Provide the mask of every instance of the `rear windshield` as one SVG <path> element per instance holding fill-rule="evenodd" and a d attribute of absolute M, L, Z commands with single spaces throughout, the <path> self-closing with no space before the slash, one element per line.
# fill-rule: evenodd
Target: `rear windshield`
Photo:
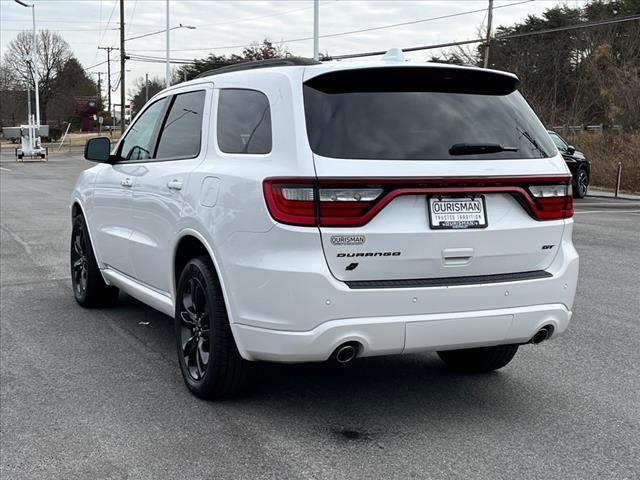
<path fill-rule="evenodd" d="M 555 148 L 545 129 L 527 103 L 516 90 L 518 80 L 491 72 L 445 68 L 414 68 L 405 67 L 350 70 L 324 74 L 310 80 L 304 84 L 304 102 L 308 137 L 313 152 L 326 157 L 354 159 L 442 160 L 541 158 L 554 156 Z M 482 154 L 476 153 L 452 155 L 449 151 L 452 145 L 461 144 L 497 144 L 518 150 Z"/>

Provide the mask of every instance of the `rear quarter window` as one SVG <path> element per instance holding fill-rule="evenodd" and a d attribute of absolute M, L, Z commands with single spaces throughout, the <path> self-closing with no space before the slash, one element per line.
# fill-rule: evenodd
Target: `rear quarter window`
<path fill-rule="evenodd" d="M 271 152 L 272 146 L 272 135 L 270 105 L 267 96 L 260 91 L 245 89 L 221 89 L 219 93 L 217 120 L 217 139 L 219 148 L 222 152 L 236 154 L 266 154 Z"/>

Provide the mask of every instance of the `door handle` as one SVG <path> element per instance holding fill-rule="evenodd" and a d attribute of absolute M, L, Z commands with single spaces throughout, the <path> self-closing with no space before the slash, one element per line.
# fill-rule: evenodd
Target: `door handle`
<path fill-rule="evenodd" d="M 172 190 L 181 190 L 182 188 L 182 182 L 176 179 L 167 182 L 167 187 Z"/>
<path fill-rule="evenodd" d="M 122 187 L 132 187 L 133 185 L 131 178 L 127 177 L 123 179 L 122 179 L 120 183 Z"/>

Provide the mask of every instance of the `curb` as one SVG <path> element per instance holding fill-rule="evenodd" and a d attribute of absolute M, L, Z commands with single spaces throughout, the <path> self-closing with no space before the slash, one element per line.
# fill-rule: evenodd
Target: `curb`
<path fill-rule="evenodd" d="M 614 192 L 610 192 L 605 190 L 595 190 L 589 189 L 587 196 L 588 197 L 604 198 L 618 200 L 623 200 L 640 201 L 640 195 L 635 194 L 623 193 L 619 193 L 617 198 L 614 196 Z"/>

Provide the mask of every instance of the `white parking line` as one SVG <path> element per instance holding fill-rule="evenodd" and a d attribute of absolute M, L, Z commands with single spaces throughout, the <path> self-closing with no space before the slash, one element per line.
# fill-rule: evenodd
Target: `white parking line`
<path fill-rule="evenodd" d="M 618 210 L 607 209 L 603 210 L 583 211 L 574 211 L 574 214 L 582 214 L 601 213 L 606 213 L 610 214 L 619 213 L 640 213 L 640 210 Z"/>
<path fill-rule="evenodd" d="M 8 171 L 10 172 L 11 170 L 7 168 L 3 167 L 0 167 L 0 170 L 4 171 Z"/>
<path fill-rule="evenodd" d="M 573 206 L 578 206 L 582 207 L 587 206 L 595 207 L 600 206 L 618 206 L 626 204 L 630 204 L 628 205 L 636 207 L 638 202 L 626 200 L 623 200 L 618 202 L 595 202 L 589 203 L 575 202 Z"/>

